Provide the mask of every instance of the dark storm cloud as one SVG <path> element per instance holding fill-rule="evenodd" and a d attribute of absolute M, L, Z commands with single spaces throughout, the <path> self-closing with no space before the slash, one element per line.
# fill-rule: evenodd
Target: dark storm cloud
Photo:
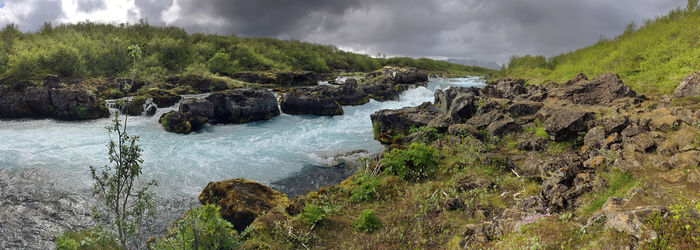
<path fill-rule="evenodd" d="M 324 0 L 293 1 L 283 0 L 235 1 L 215 0 L 211 1 L 179 0 L 182 16 L 173 23 L 191 31 L 217 33 L 234 33 L 241 36 L 269 36 L 281 38 L 294 38 L 312 42 L 333 44 L 367 52 L 394 55 L 460 58 L 487 60 L 505 62 L 510 55 L 535 54 L 554 55 L 594 43 L 602 36 L 609 38 L 621 33 L 630 21 L 641 22 L 646 19 L 665 14 L 670 10 L 684 5 L 686 0 L 621 0 L 617 1 L 601 0 L 572 1 L 550 0 L 494 0 L 488 1 L 466 0 L 383 0 L 379 1 L 361 0 L 330 1 Z"/>
<path fill-rule="evenodd" d="M 104 9 L 106 7 L 105 0 L 77 0 L 78 8 L 79 11 L 89 13 L 100 10 Z"/>

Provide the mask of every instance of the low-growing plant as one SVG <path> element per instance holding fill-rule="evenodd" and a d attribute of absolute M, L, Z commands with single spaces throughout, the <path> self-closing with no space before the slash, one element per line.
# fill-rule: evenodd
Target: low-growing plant
<path fill-rule="evenodd" d="M 308 204 L 304 207 L 304 211 L 301 215 L 301 217 L 302 221 L 303 221 L 309 225 L 313 225 L 321 221 L 328 216 L 328 211 L 324 208 L 320 206 L 313 204 Z"/>
<path fill-rule="evenodd" d="M 208 204 L 203 206 L 194 208 L 187 212 L 185 216 L 174 223 L 167 236 L 156 241 L 151 247 L 151 249 L 235 249 L 240 246 L 244 238 L 252 229 L 252 227 L 247 228 L 239 235 L 234 229 L 233 225 L 229 222 L 223 219 L 219 212 L 220 207 L 212 204 Z"/>
<path fill-rule="evenodd" d="M 591 202 L 581 208 L 581 211 L 585 214 L 590 214 L 602 207 L 605 202 L 611 197 L 623 197 L 632 189 L 640 185 L 640 182 L 636 180 L 630 173 L 616 169 L 606 173 L 601 174 L 608 180 L 608 186 L 602 191 L 589 194 L 590 201 Z"/>
<path fill-rule="evenodd" d="M 56 249 L 61 250 L 75 250 L 79 249 L 86 250 L 96 250 L 100 249 L 111 250 L 121 249 L 113 234 L 98 226 L 98 227 L 91 229 L 75 232 L 65 232 L 56 238 Z"/>
<path fill-rule="evenodd" d="M 439 151 L 436 149 L 421 143 L 411 143 L 407 149 L 394 149 L 383 157 L 381 160 L 381 164 L 386 167 L 386 171 L 392 174 L 400 176 L 402 179 L 412 181 L 418 181 L 432 177 L 438 168 L 438 159 Z"/>
<path fill-rule="evenodd" d="M 380 178 L 362 174 L 357 177 L 354 181 L 356 187 L 351 190 L 351 194 L 350 201 L 355 203 L 363 201 L 375 200 L 378 195 L 378 191 L 381 185 L 381 181 Z"/>
<path fill-rule="evenodd" d="M 362 211 L 359 216 L 355 219 L 352 225 L 355 231 L 365 233 L 370 233 L 382 227 L 381 221 L 374 213 L 373 209 L 368 209 Z"/>
<path fill-rule="evenodd" d="M 700 201 L 692 201 L 681 198 L 678 198 L 676 203 L 669 206 L 668 214 L 664 214 L 660 212 L 655 212 L 645 219 L 645 225 L 649 228 L 657 233 L 658 237 L 648 242 L 646 247 L 650 249 L 697 249 L 700 245 Z"/>

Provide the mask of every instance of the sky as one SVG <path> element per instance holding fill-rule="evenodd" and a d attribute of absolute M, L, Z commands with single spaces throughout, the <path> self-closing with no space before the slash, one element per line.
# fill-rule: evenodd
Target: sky
<path fill-rule="evenodd" d="M 686 6 L 687 0 L 3 0 L 2 0 L 0 0 L 0 25 L 15 23 L 24 31 L 36 31 L 45 21 L 55 24 L 88 21 L 111 23 L 136 23 L 142 18 L 152 25 L 169 25 L 181 27 L 189 32 L 231 34 L 247 37 L 271 37 L 334 45 L 341 49 L 373 55 L 424 57 L 439 59 L 451 58 L 504 63 L 513 55 L 538 54 L 552 56 L 594 44 L 602 37 L 611 38 L 621 33 L 630 22 L 642 23 L 644 19 L 650 19 L 667 13 L 672 9 Z"/>

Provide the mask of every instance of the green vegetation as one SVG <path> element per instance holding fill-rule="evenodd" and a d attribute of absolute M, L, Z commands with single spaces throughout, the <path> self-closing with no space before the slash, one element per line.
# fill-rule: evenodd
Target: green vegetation
<path fill-rule="evenodd" d="M 351 191 L 350 201 L 355 202 L 368 201 L 377 199 L 379 189 L 381 186 L 381 181 L 378 177 L 374 177 L 369 175 L 361 174 L 352 182 L 357 186 Z"/>
<path fill-rule="evenodd" d="M 304 207 L 304 211 L 301 215 L 301 219 L 306 223 L 309 225 L 313 225 L 321 221 L 326 217 L 328 213 L 323 207 L 313 204 L 308 204 Z"/>
<path fill-rule="evenodd" d="M 660 212 L 655 212 L 645 220 L 645 225 L 656 232 L 659 236 L 647 243 L 647 248 L 652 249 L 697 249 L 700 245 L 700 201 L 693 201 L 682 198 L 678 198 L 675 204 L 669 205 L 669 212 L 666 216 Z"/>
<path fill-rule="evenodd" d="M 120 245 L 117 242 L 112 234 L 97 226 L 97 228 L 75 232 L 67 232 L 57 237 L 56 242 L 56 250 L 77 250 L 79 249 L 84 250 L 115 250 L 120 249 Z"/>
<path fill-rule="evenodd" d="M 589 194 L 587 198 L 590 202 L 578 210 L 585 215 L 589 215 L 601 208 L 610 197 L 625 197 L 629 191 L 639 186 L 641 183 L 634 178 L 630 173 L 620 170 L 615 169 L 602 175 L 607 179 L 608 183 L 607 187 L 602 191 Z"/>
<path fill-rule="evenodd" d="M 100 169 L 90 166 L 91 177 L 94 181 L 93 194 L 100 198 L 109 212 L 110 224 L 116 232 L 122 249 L 127 249 L 131 238 L 141 233 L 143 227 L 142 222 L 147 215 L 153 213 L 152 198 L 149 188 L 157 184 L 154 180 L 144 185 L 137 184 L 142 170 L 141 148 L 137 144 L 139 136 L 129 136 L 126 131 L 126 118 L 123 125 L 118 113 L 114 117 L 112 124 L 106 128 L 109 133 L 115 132 L 117 136 L 117 143 L 110 136 L 110 141 L 107 146 L 110 163 L 114 166 L 105 165 Z"/>
<path fill-rule="evenodd" d="M 358 217 L 353 223 L 354 230 L 358 232 L 369 233 L 373 232 L 373 231 L 382 227 L 382 224 L 379 218 L 375 215 L 373 210 L 368 209 L 362 211 Z"/>
<path fill-rule="evenodd" d="M 542 138 L 549 138 L 549 134 L 547 133 L 543 127 L 542 122 L 538 119 L 537 118 L 534 122 L 534 126 L 527 127 L 523 130 L 527 133 L 534 132 L 535 134 L 535 136 Z"/>
<path fill-rule="evenodd" d="M 386 65 L 411 66 L 431 72 L 458 75 L 486 75 L 492 71 L 483 68 L 459 65 L 427 59 L 395 58 L 374 58 L 364 55 L 340 50 L 333 46 L 313 44 L 296 41 L 285 41 L 268 38 L 245 38 L 232 35 L 227 36 L 198 34 L 189 34 L 180 28 L 151 26 L 144 22 L 132 25 L 116 25 L 85 22 L 76 24 L 63 24 L 55 27 L 47 24 L 36 32 L 26 33 L 19 31 L 17 25 L 9 24 L 0 29 L 0 81 L 6 84 L 14 83 L 23 80 L 38 80 L 51 73 L 61 77 L 81 79 L 103 77 L 108 78 L 113 77 L 134 78 L 142 80 L 159 80 L 169 76 L 190 72 L 228 74 L 244 71 L 311 71 L 319 73 L 348 72 L 368 72 L 377 70 Z"/>
<path fill-rule="evenodd" d="M 239 235 L 234 229 L 232 224 L 222 218 L 219 212 L 220 208 L 216 205 L 208 204 L 203 206 L 194 208 L 187 212 L 185 216 L 174 223 L 168 233 L 167 237 L 158 240 L 151 246 L 151 249 L 236 249 L 241 245 L 242 239 L 247 234 L 249 230 L 245 231 Z"/>
<path fill-rule="evenodd" d="M 435 173 L 438 168 L 437 156 L 439 151 L 422 143 L 413 143 L 406 149 L 394 149 L 382 158 L 381 162 L 388 172 L 398 176 L 405 180 L 416 181 L 420 181 L 431 177 Z"/>
<path fill-rule="evenodd" d="M 612 39 L 601 38 L 599 42 L 591 46 L 556 56 L 548 59 L 541 56 L 534 56 L 512 57 L 507 67 L 496 75 L 519 78 L 525 78 L 531 84 L 545 83 L 551 81 L 563 82 L 570 79 L 578 73 L 585 73 L 590 77 L 610 72 L 618 73 L 625 83 L 630 85 L 633 89 L 646 94 L 666 94 L 671 92 L 684 76 L 700 68 L 700 44 L 698 40 L 700 33 L 700 12 L 695 1 L 689 1 L 687 8 L 673 10 L 667 15 L 651 20 L 645 20 L 639 29 L 635 23 L 630 23 L 624 33 Z"/>

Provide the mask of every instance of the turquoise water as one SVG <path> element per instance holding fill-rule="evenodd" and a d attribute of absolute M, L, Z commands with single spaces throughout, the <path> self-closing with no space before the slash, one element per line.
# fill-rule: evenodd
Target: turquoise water
<path fill-rule="evenodd" d="M 332 155 L 360 149 L 378 153 L 384 146 L 374 140 L 369 115 L 381 109 L 396 109 L 409 106 L 415 106 L 427 101 L 433 102 L 434 90 L 451 86 L 479 86 L 483 82 L 476 78 L 457 78 L 453 79 L 432 79 L 427 87 L 420 87 L 403 92 L 398 101 L 378 102 L 374 100 L 365 105 L 344 107 L 345 115 L 332 117 L 294 116 L 283 114 L 270 120 L 238 125 L 225 125 L 207 126 L 201 132 L 184 135 L 169 133 L 163 130 L 156 120 L 163 113 L 172 109 L 160 109 L 154 117 L 128 117 L 128 134 L 141 136 L 139 144 L 143 150 L 143 171 L 146 178 L 159 180 L 160 189 L 175 193 L 198 194 L 207 182 L 240 177 L 250 179 L 267 184 L 291 175 L 307 164 L 322 165 Z M 90 121 L 76 122 L 66 122 L 50 120 L 0 121 L 0 168 L 41 168 L 52 174 L 57 182 L 73 188 L 90 188 L 89 165 L 100 166 L 108 163 L 106 158 L 108 134 L 104 128 L 110 123 L 110 118 Z"/>

